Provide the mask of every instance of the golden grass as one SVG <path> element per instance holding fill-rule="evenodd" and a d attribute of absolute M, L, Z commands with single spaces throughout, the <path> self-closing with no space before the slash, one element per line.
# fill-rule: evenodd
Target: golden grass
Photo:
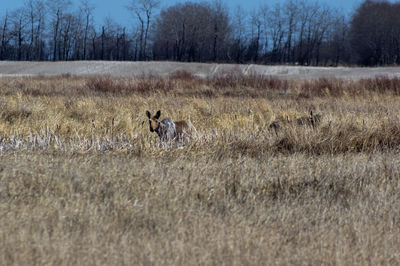
<path fill-rule="evenodd" d="M 400 264 L 400 259 L 400 181 L 400 110 L 399 81 L 384 78 L 356 81 L 322 80 L 302 82 L 298 81 L 282 81 L 256 76 L 247 77 L 230 75 L 200 80 L 183 71 L 168 78 L 142 77 L 128 79 L 104 77 L 1 78 L 0 84 L 0 261 L 6 264 L 99 264 L 103 265 L 146 264 L 218 264 L 235 265 L 252 264 Z M 145 111 L 162 110 L 162 117 L 190 120 L 196 127 L 200 137 L 186 145 L 161 145 L 157 135 L 149 132 Z M 324 115 L 318 127 L 297 124 L 296 119 L 307 116 L 310 111 Z M 275 119 L 285 121 L 276 133 L 268 128 Z"/>

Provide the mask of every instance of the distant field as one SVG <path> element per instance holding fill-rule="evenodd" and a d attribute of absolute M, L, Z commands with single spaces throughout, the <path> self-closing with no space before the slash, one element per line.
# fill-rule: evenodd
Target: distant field
<path fill-rule="evenodd" d="M 305 80 L 323 78 L 335 78 L 357 80 L 363 78 L 372 78 L 377 76 L 400 77 L 400 67 L 367 68 L 333 67 L 315 67 L 293 66 L 274 66 L 252 65 L 216 64 L 192 63 L 164 62 L 127 62 L 105 61 L 81 61 L 59 62 L 20 62 L 0 61 L 0 77 L 31 76 L 66 75 L 108 75 L 116 77 L 129 77 L 141 75 L 156 75 L 167 76 L 172 74 L 177 71 L 186 71 L 196 76 L 205 77 L 221 74 L 233 71 L 245 74 L 251 74 L 249 73 L 264 75 L 282 79 L 299 80 Z"/>
<path fill-rule="evenodd" d="M 134 264 L 179 265 L 217 265 L 331 264 L 354 265 L 377 264 L 400 265 L 400 78 L 393 76 L 344 79 L 327 77 L 308 80 L 305 74 L 283 78 L 237 70 L 193 72 L 188 66 L 162 72 L 163 75 L 131 75 L 104 70 L 111 76 L 69 72 L 29 72 L 26 64 L 23 69 L 4 72 L 4 66 L 12 63 L 2 62 L 0 85 L 0 261 L 6 265 L 41 264 L 85 265 L 89 264 L 112 265 Z M 150 132 L 145 111 L 154 112 L 161 109 L 161 117 L 190 120 L 198 130 L 198 137 L 187 145 L 163 145 L 155 134 Z M 311 123 L 310 110 L 320 118 Z M 73 62 L 52 66 L 67 66 L 84 63 Z M 374 69 L 378 73 L 397 68 Z M 16 75 L 41 75 L 31 77 L 11 76 Z"/>

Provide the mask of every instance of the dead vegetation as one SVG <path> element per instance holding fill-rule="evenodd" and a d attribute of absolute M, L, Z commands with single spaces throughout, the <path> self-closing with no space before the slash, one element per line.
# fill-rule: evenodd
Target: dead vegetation
<path fill-rule="evenodd" d="M 6 264 L 185 264 L 293 264 L 398 264 L 400 260 L 400 210 L 399 206 L 400 172 L 399 150 L 400 142 L 400 80 L 383 77 L 357 81 L 326 79 L 311 81 L 283 81 L 255 75 L 246 76 L 233 73 L 201 79 L 184 72 L 179 72 L 169 77 L 150 77 L 126 78 L 65 76 L 54 78 L 0 78 L 0 260 Z M 145 111 L 157 109 L 173 119 L 190 121 L 197 128 L 198 138 L 183 146 L 164 146 L 155 134 L 151 134 Z"/>

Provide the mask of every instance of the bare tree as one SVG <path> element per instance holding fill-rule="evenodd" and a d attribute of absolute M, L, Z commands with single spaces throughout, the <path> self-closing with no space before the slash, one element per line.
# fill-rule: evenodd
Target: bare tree
<path fill-rule="evenodd" d="M 164 8 L 158 15 L 159 0 L 131 0 L 127 7 L 137 22 L 128 33 L 125 28 L 109 19 L 98 25 L 93 24 L 93 5 L 87 0 L 80 0 L 80 7 L 71 10 L 71 0 L 26 0 L 24 7 L 17 12 L 2 14 L 0 21 L 0 59 L 25 60 L 80 60 L 92 59 L 115 60 L 159 60 L 235 62 L 280 63 L 288 63 L 309 65 L 328 64 L 336 65 L 350 60 L 350 47 L 349 36 L 359 63 L 366 64 L 373 63 L 377 64 L 400 63 L 400 33 L 399 4 L 366 0 L 355 13 L 349 26 L 349 20 L 342 14 L 311 0 L 286 0 L 272 7 L 262 5 L 250 15 L 240 8 L 230 15 L 222 0 L 214 0 L 207 2 L 188 2 Z"/>
<path fill-rule="evenodd" d="M 94 27 L 91 36 L 91 51 L 89 53 L 90 56 L 89 57 L 93 60 L 98 58 L 97 55 L 98 51 L 97 50 L 97 33 Z"/>
<path fill-rule="evenodd" d="M 348 37 L 349 27 L 347 19 L 344 15 L 338 13 L 333 15 L 331 25 L 328 29 L 327 36 L 327 43 L 322 52 L 324 55 L 325 65 L 330 64 L 336 66 L 342 63 L 350 62 L 350 46 Z"/>
<path fill-rule="evenodd" d="M 211 61 L 226 60 L 228 56 L 227 50 L 229 46 L 229 38 L 231 29 L 229 25 L 229 18 L 225 9 L 221 6 L 215 6 L 205 3 L 200 3 L 188 2 L 184 4 L 178 4 L 161 11 L 160 15 L 156 22 L 154 29 L 154 48 L 156 55 L 164 59 L 169 58 L 180 61 Z"/>
<path fill-rule="evenodd" d="M 57 51 L 59 55 L 60 53 L 59 48 L 58 48 L 60 32 L 60 28 L 62 24 L 62 20 L 63 18 L 64 12 L 67 12 L 69 7 L 72 3 L 68 0 L 47 0 L 46 4 L 47 4 L 49 12 L 52 17 L 51 24 L 52 35 L 53 57 L 53 61 L 55 61 L 60 58 L 58 54 L 57 56 Z"/>
<path fill-rule="evenodd" d="M 15 59 L 19 61 L 23 59 L 23 55 L 27 53 L 26 52 L 25 42 L 28 37 L 27 36 L 27 26 L 28 24 L 25 9 L 23 8 L 19 8 L 13 12 L 11 16 L 12 30 L 12 34 L 14 42 L 14 47 L 16 48 L 15 55 L 16 55 Z"/>
<path fill-rule="evenodd" d="M 286 62 L 290 62 L 294 63 L 294 53 L 292 48 L 294 39 L 294 35 L 296 30 L 297 22 L 299 11 L 299 5 L 297 1 L 298 0 L 289 0 L 285 3 L 284 8 L 284 13 L 286 17 L 285 19 L 286 29 L 287 27 L 286 34 L 287 34 L 285 46 L 285 58 Z"/>
<path fill-rule="evenodd" d="M 270 11 L 270 15 L 268 19 L 269 29 L 269 34 L 271 37 L 272 46 L 271 55 L 271 61 L 274 63 L 281 63 L 283 60 L 283 56 L 284 50 L 283 45 L 284 41 L 284 37 L 286 34 L 286 29 L 284 28 L 285 20 L 282 10 L 281 6 L 278 4 Z"/>
<path fill-rule="evenodd" d="M 93 14 L 94 6 L 88 1 L 90 0 L 80 0 L 81 6 L 81 12 L 83 13 L 84 19 L 84 30 L 83 49 L 83 60 L 86 60 L 87 58 L 87 50 L 88 36 L 90 27 L 93 23 Z"/>
<path fill-rule="evenodd" d="M 149 31 L 152 21 L 152 16 L 155 9 L 159 7 L 159 0 L 132 0 L 129 6 L 127 6 L 128 10 L 132 12 L 139 22 L 140 27 L 139 50 L 139 60 L 147 60 L 147 45 L 148 41 Z"/>
<path fill-rule="evenodd" d="M 215 0 L 212 4 L 211 9 L 213 10 L 212 14 L 213 20 L 213 42 L 212 46 L 213 56 L 213 61 L 217 61 L 223 56 L 221 55 L 223 46 L 226 42 L 225 38 L 230 30 L 229 27 L 229 20 L 227 8 L 223 4 L 221 0 Z"/>
<path fill-rule="evenodd" d="M 9 21 L 9 17 L 8 12 L 7 12 L 3 20 L 1 30 L 1 39 L 0 58 L 1 60 L 6 59 L 5 55 L 8 48 L 10 39 L 11 39 L 11 35 L 9 31 L 9 27 L 8 25 Z"/>
<path fill-rule="evenodd" d="M 247 43 L 246 41 L 247 37 L 247 14 L 245 10 L 241 6 L 237 6 L 234 13 L 233 17 L 232 26 L 232 43 L 230 48 L 229 55 L 236 63 L 242 63 L 244 60 L 244 53 L 246 49 Z"/>
<path fill-rule="evenodd" d="M 352 47 L 357 56 L 356 61 L 359 63 L 367 65 L 381 65 L 399 62 L 398 46 L 400 35 L 398 27 L 400 24 L 400 17 L 398 16 L 400 9 L 400 3 L 392 4 L 388 2 L 381 2 L 365 0 L 356 11 L 351 21 L 350 35 Z"/>
<path fill-rule="evenodd" d="M 301 11 L 299 15 L 299 36 L 297 53 L 296 60 L 299 64 L 304 65 L 306 62 L 308 65 L 307 58 L 309 58 L 311 45 L 310 46 L 312 30 L 312 25 L 311 21 L 314 15 L 315 16 L 317 12 L 317 8 L 314 6 L 309 6 L 308 2 L 302 1 L 300 4 L 300 9 Z"/>
<path fill-rule="evenodd" d="M 79 21 L 78 17 L 70 13 L 66 13 L 68 14 L 64 14 L 60 30 L 61 36 L 61 43 L 60 41 L 61 46 L 59 50 L 59 59 L 62 60 L 69 60 L 71 56 L 72 52 L 72 48 L 74 47 L 74 43 L 78 43 L 78 40 L 80 35 L 79 31 L 81 27 L 80 21 Z"/>
<path fill-rule="evenodd" d="M 157 54 L 168 57 L 171 56 L 173 60 L 184 61 L 196 60 L 199 56 L 199 52 L 205 41 L 205 31 L 210 32 L 210 28 L 212 23 L 212 19 L 209 15 L 209 8 L 200 4 L 188 2 L 184 4 L 178 4 L 161 11 L 160 16 L 155 25 L 155 44 L 158 49 Z"/>
<path fill-rule="evenodd" d="M 251 36 L 250 40 L 251 40 L 248 50 L 248 57 L 247 59 L 253 62 L 258 62 L 259 58 L 260 50 L 260 42 L 263 35 L 265 40 L 263 42 L 266 46 L 267 44 L 267 33 L 265 30 L 266 19 L 267 15 L 266 13 L 268 9 L 267 6 L 263 6 L 259 8 L 258 7 L 257 11 L 254 10 L 251 15 L 250 19 L 251 25 Z"/>
<path fill-rule="evenodd" d="M 312 59 L 317 66 L 319 63 L 320 49 L 329 27 L 333 26 L 333 22 L 330 9 L 322 6 L 317 3 L 311 4 L 305 1 L 301 1 L 300 4 L 298 25 L 299 23 L 299 28 L 297 44 L 295 48 L 296 60 L 299 64 L 303 65 L 306 64 L 310 66 Z"/>
<path fill-rule="evenodd" d="M 36 14 L 35 10 L 34 1 L 32 0 L 28 0 L 26 4 L 28 16 L 29 16 L 30 28 L 30 36 L 29 51 L 28 60 L 33 57 L 33 53 L 35 37 L 35 32 L 36 26 L 35 28 L 36 18 Z"/>

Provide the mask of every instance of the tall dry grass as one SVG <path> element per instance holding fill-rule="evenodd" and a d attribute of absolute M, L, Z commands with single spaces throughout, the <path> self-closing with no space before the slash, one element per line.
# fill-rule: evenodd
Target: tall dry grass
<path fill-rule="evenodd" d="M 311 81 L 286 81 L 255 75 L 246 76 L 233 73 L 201 79 L 182 71 L 168 77 L 144 77 L 128 78 L 63 76 L 59 77 L 0 78 L 0 261 L 7 265 L 36 264 L 264 264 L 398 264 L 400 260 L 399 155 L 400 133 L 399 97 L 400 80 L 383 77 L 368 80 L 350 81 L 327 79 Z M 162 110 L 162 117 L 190 120 L 197 128 L 199 137 L 187 145 L 162 145 L 156 135 L 149 132 L 145 111 Z M 310 110 L 323 117 L 316 127 L 295 122 L 308 116 Z M 272 131 L 269 126 L 273 121 L 279 121 L 279 129 Z"/>

